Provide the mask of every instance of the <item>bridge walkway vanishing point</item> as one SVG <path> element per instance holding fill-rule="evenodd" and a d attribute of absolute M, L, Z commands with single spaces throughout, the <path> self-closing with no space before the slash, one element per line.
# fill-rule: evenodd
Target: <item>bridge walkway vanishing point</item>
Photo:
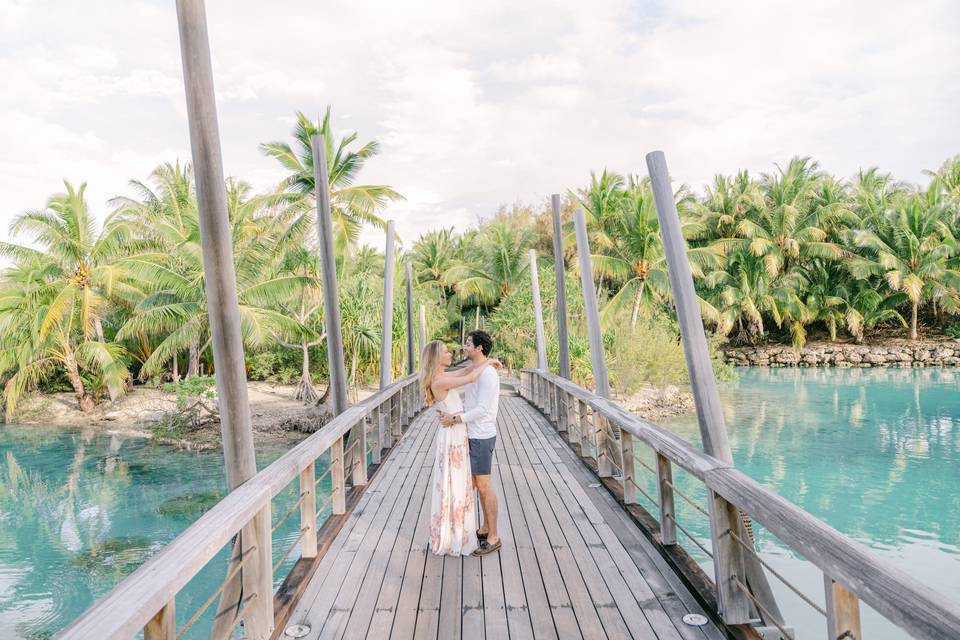
<path fill-rule="evenodd" d="M 421 412 L 377 474 L 332 543 L 286 623 L 310 627 L 308 638 L 571 638 L 718 639 L 726 637 L 716 626 L 692 627 L 681 621 L 686 613 L 706 613 L 616 501 L 539 412 L 522 398 L 510 394 L 502 396 L 493 476 L 499 498 L 501 551 L 484 557 L 438 557 L 429 551 L 430 484 L 438 422 L 434 411 Z"/>

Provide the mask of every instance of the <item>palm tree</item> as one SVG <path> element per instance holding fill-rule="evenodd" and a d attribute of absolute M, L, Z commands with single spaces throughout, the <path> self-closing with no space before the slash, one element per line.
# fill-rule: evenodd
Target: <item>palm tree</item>
<path fill-rule="evenodd" d="M 743 245 L 755 256 L 763 259 L 764 267 L 771 276 L 781 275 L 802 258 L 839 258 L 841 254 L 840 248 L 835 243 L 826 241 L 827 235 L 824 226 L 832 215 L 837 215 L 842 209 L 842 203 L 831 203 L 825 207 L 817 206 L 816 199 L 818 183 L 823 175 L 818 172 L 818 165 L 807 158 L 793 158 L 786 169 L 775 175 L 764 174 L 761 186 L 763 197 L 763 206 L 757 210 L 756 217 L 744 218 L 738 225 L 738 232 L 744 238 Z"/>
<path fill-rule="evenodd" d="M 379 143 L 371 141 L 354 150 L 349 149 L 357 139 L 357 133 L 353 132 L 336 141 L 331 130 L 331 110 L 328 106 L 318 126 L 301 112 L 297 112 L 297 124 L 293 130 L 294 146 L 282 141 L 260 144 L 261 151 L 281 163 L 291 173 L 279 184 L 279 191 L 297 195 L 307 200 L 311 209 L 315 208 L 315 189 L 314 166 L 311 138 L 316 134 L 323 137 L 330 191 L 330 204 L 337 253 L 342 254 L 355 245 L 363 225 L 368 224 L 385 229 L 385 223 L 376 212 L 391 202 L 404 198 L 392 188 L 385 185 L 354 185 L 356 178 L 366 161 L 379 153 Z"/>
<path fill-rule="evenodd" d="M 133 339 L 139 336 L 151 336 L 160 340 L 143 363 L 140 374 L 141 379 L 157 374 L 173 357 L 186 350 L 189 355 L 188 377 L 198 375 L 200 359 L 210 343 L 198 215 L 189 166 L 167 164 L 157 168 L 151 176 L 157 187 L 156 192 L 139 183 L 132 183 L 141 193 L 142 200 L 119 198 L 114 201 L 120 206 L 113 216 L 118 220 L 138 220 L 147 239 L 162 249 L 159 256 L 133 262 L 148 292 L 118 333 L 119 339 Z M 282 199 L 275 196 L 249 197 L 250 186 L 242 181 L 228 180 L 226 187 L 240 302 L 241 324 L 245 345 L 252 348 L 264 348 L 275 343 L 278 335 L 300 335 L 304 326 L 277 309 L 280 301 L 298 287 L 309 285 L 309 276 L 279 272 L 276 266 L 294 242 L 299 242 L 306 224 L 297 207 L 275 207 Z"/>
<path fill-rule="evenodd" d="M 948 265 L 948 259 L 958 252 L 942 206 L 931 206 L 921 193 L 899 199 L 895 206 L 876 219 L 874 228 L 857 230 L 854 234 L 855 245 L 866 250 L 866 255 L 851 257 L 846 263 L 852 274 L 861 280 L 880 275 L 892 291 L 905 293 L 911 305 L 910 340 L 916 340 L 918 336 L 918 310 L 921 303 L 928 299 L 937 299 L 943 307 L 949 310 L 960 310 L 960 272 Z"/>
<path fill-rule="evenodd" d="M 413 244 L 411 252 L 412 264 L 418 283 L 437 290 L 444 304 L 453 289 L 453 283 L 450 278 L 450 272 L 458 263 L 457 254 L 457 248 L 454 242 L 454 228 L 446 228 L 425 233 Z"/>
<path fill-rule="evenodd" d="M 659 224 L 651 185 L 648 178 L 638 181 L 634 176 L 629 176 L 620 216 L 610 225 L 614 242 L 607 253 L 597 253 L 591 256 L 593 265 L 599 276 L 615 281 L 619 288 L 604 308 L 604 315 L 617 311 L 628 300 L 632 299 L 631 330 L 635 330 L 643 302 L 652 304 L 669 294 L 669 277 L 659 231 Z M 687 255 L 696 278 L 702 277 L 704 267 L 720 268 L 721 256 L 718 250 L 713 246 L 687 249 Z M 693 235 L 692 225 L 688 222 L 684 227 L 685 235 Z"/>
<path fill-rule="evenodd" d="M 510 293 L 529 267 L 525 254 L 533 237 L 528 229 L 517 229 L 505 223 L 494 223 L 484 228 L 476 249 L 480 252 L 479 259 L 470 259 L 450 269 L 447 277 L 454 283 L 454 288 L 462 307 L 466 303 L 472 303 L 476 305 L 495 305 Z"/>
<path fill-rule="evenodd" d="M 764 201 L 758 185 L 750 179 L 748 172 L 742 170 L 733 178 L 717 174 L 714 178 L 713 186 L 707 188 L 705 198 L 694 206 L 695 219 L 703 226 L 697 237 L 712 241 L 735 238 L 739 223 L 751 213 L 762 208 Z"/>
<path fill-rule="evenodd" d="M 5 299 L 5 314 L 31 328 L 28 341 L 13 347 L 19 354 L 10 364 L 18 371 L 7 384 L 8 410 L 22 392 L 51 373 L 54 366 L 63 365 L 83 411 L 92 408 L 93 400 L 84 387 L 81 372 L 99 373 L 113 400 L 123 392 L 128 373 L 123 360 L 125 349 L 106 340 L 103 324 L 111 302 L 136 295 L 137 290 L 131 283 L 130 262 L 141 247 L 131 240 L 130 228 L 122 224 L 109 224 L 98 234 L 84 196 L 86 184 L 76 187 L 64 180 L 66 192 L 49 198 L 46 209 L 23 212 L 11 223 L 11 236 L 28 233 L 41 249 L 0 242 L 0 254 L 13 258 L 24 267 L 12 274 L 10 295 Z"/>

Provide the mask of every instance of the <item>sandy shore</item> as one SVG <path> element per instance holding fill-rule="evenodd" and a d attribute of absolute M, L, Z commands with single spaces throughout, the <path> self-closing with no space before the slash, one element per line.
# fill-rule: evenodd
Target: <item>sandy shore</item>
<path fill-rule="evenodd" d="M 167 416 L 177 411 L 176 394 L 138 386 L 115 402 L 102 402 L 89 413 L 81 412 L 72 393 L 32 394 L 23 400 L 15 422 L 22 425 L 53 425 L 93 429 L 107 433 L 115 433 L 128 436 L 153 437 L 160 441 L 194 449 L 218 448 L 221 442 L 218 423 L 212 423 L 190 431 L 181 438 L 156 437 L 152 429 Z M 307 405 L 294 398 L 295 388 L 291 385 L 279 385 L 260 382 L 249 382 L 248 389 L 256 445 L 295 443 L 329 420 L 329 412 L 322 406 Z M 351 403 L 361 400 L 376 392 L 375 387 L 356 389 L 350 395 Z M 318 393 L 322 393 L 323 387 L 317 386 Z"/>
<path fill-rule="evenodd" d="M 221 447 L 219 424 L 215 422 L 190 431 L 177 438 L 159 436 L 154 429 L 164 418 L 177 410 L 176 395 L 143 387 L 137 387 L 115 402 L 102 402 L 90 413 L 81 413 L 71 393 L 31 394 L 22 403 L 15 423 L 26 425 L 53 425 L 94 429 L 101 432 L 121 434 L 130 437 L 153 437 L 159 441 L 191 449 L 212 449 Z M 294 386 L 250 381 L 248 391 L 251 406 L 255 444 L 259 446 L 288 445 L 296 443 L 327 422 L 330 416 L 325 406 L 306 405 L 294 397 Z M 690 391 L 673 386 L 661 387 L 648 386 L 629 396 L 614 393 L 614 400 L 630 411 L 652 422 L 695 411 Z M 374 386 L 351 391 L 350 402 L 357 402 L 377 392 Z"/>

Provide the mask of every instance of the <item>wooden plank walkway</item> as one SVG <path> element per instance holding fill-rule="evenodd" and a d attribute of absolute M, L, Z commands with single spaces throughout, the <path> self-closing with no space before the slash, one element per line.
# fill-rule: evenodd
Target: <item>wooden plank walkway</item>
<path fill-rule="evenodd" d="M 726 637 L 716 626 L 689 627 L 680 620 L 684 614 L 704 612 L 610 494 L 597 481 L 536 409 L 515 394 L 501 397 L 493 478 L 499 495 L 500 528 L 504 546 L 500 552 L 484 558 L 437 557 L 428 551 L 429 491 L 437 423 L 435 412 L 428 410 L 418 417 L 376 476 L 326 554 L 287 623 L 310 626 L 310 638 L 430 638 L 501 639 L 632 638 L 682 640 L 720 640 Z"/>

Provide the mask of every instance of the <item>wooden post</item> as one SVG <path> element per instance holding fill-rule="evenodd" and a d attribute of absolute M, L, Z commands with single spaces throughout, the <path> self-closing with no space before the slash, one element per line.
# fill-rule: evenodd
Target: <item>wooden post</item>
<path fill-rule="evenodd" d="M 560 204 L 560 194 L 552 194 L 551 199 L 553 230 L 553 245 L 556 282 L 556 308 L 559 348 L 559 375 L 570 380 L 571 374 L 569 350 L 569 337 L 567 323 L 567 315 L 565 285 L 565 273 Z"/>
<path fill-rule="evenodd" d="M 630 432 L 621 429 L 620 434 L 621 460 L 623 461 L 622 478 L 622 483 L 624 499 L 624 504 L 633 504 L 637 502 L 634 457 L 633 436 Z"/>
<path fill-rule="evenodd" d="M 609 385 L 595 288 L 593 280 L 592 264 L 584 214 L 582 209 L 578 209 L 574 216 L 574 221 L 581 275 L 581 280 L 593 371 L 595 380 L 595 391 L 598 396 L 609 399 Z M 614 475 L 613 464 L 609 457 L 611 449 L 601 442 L 604 438 L 598 437 L 598 450 L 597 455 L 598 473 L 599 477 L 609 477 Z M 606 423 L 602 418 L 596 426 L 599 429 L 606 429 Z M 605 432 L 604 436 L 613 435 Z"/>
<path fill-rule="evenodd" d="M 592 443 L 593 441 L 590 409 L 584 401 L 578 399 L 578 409 L 580 424 L 580 434 L 581 456 L 585 458 L 594 458 Z"/>
<path fill-rule="evenodd" d="M 664 155 L 660 150 L 646 155 L 647 165 L 652 184 L 671 286 L 674 296 L 679 326 L 696 406 L 704 452 L 732 465 L 733 461 L 722 410 L 690 267 Z M 737 509 L 710 490 L 711 535 L 714 552 L 715 580 L 718 592 L 718 601 L 723 619 L 728 624 L 742 624 L 751 620 L 752 603 L 731 579 L 734 574 L 744 577 L 754 595 L 781 625 L 784 621 L 761 566 L 754 555 L 739 547 L 726 532 L 734 530 L 742 540 L 749 540 Z"/>
<path fill-rule="evenodd" d="M 380 417 L 381 410 L 379 405 L 372 409 L 371 416 L 371 428 L 374 445 L 372 455 L 372 460 L 373 464 L 380 464 L 382 461 L 383 435 L 382 424 Z"/>
<path fill-rule="evenodd" d="M 419 351 L 422 351 L 426 344 L 426 330 L 425 307 L 422 303 L 419 306 Z"/>
<path fill-rule="evenodd" d="M 332 414 L 334 417 L 346 410 L 348 405 L 344 356 L 333 233 L 325 142 L 320 135 L 313 135 L 311 139 L 312 152 L 314 160 L 314 175 L 315 181 L 317 226 L 324 298 L 324 323 L 327 336 L 327 353 Z"/>
<path fill-rule="evenodd" d="M 310 463 L 300 474 L 300 492 L 302 499 L 300 510 L 301 529 L 306 529 L 301 544 L 301 558 L 314 558 L 317 554 L 317 534 L 315 481 L 316 483 L 315 463 Z"/>
<path fill-rule="evenodd" d="M 345 485 L 344 448 L 343 438 L 340 437 L 335 439 L 330 449 L 331 453 L 331 479 L 333 496 L 332 503 L 332 515 L 341 515 L 346 512 Z"/>
<path fill-rule="evenodd" d="M 358 436 L 357 444 L 354 447 L 354 461 L 351 481 L 353 486 L 363 486 L 367 484 L 367 441 L 365 424 L 365 420 L 359 423 L 352 431 L 357 432 Z"/>
<path fill-rule="evenodd" d="M 833 640 L 840 638 L 848 638 L 852 640 L 862 640 L 859 606 L 859 601 L 856 595 L 848 590 L 825 574 L 824 576 L 828 630 L 828 639 Z"/>
<path fill-rule="evenodd" d="M 677 541 L 675 519 L 676 515 L 672 485 L 672 467 L 669 459 L 657 452 L 658 493 L 660 512 L 661 543 L 665 545 L 675 545 Z"/>
<path fill-rule="evenodd" d="M 228 491 L 232 491 L 256 474 L 256 467 L 231 235 L 231 226 L 229 221 L 204 0 L 176 0 L 179 35 L 196 190 L 205 286 L 220 412 L 221 430 Z M 231 580 L 221 595 L 217 612 L 225 612 L 238 607 L 240 598 L 256 594 L 257 598 L 249 607 L 244 630 L 254 640 L 266 639 L 273 630 L 273 603 L 271 581 L 269 520 L 266 524 L 267 539 L 260 538 L 264 529 L 259 515 L 237 535 L 233 557 L 239 557 L 254 547 L 257 558 Z M 231 616 L 223 615 L 218 618 L 213 631 L 223 633 L 234 622 Z"/>
<path fill-rule="evenodd" d="M 393 397 L 391 403 L 391 416 L 392 434 L 394 442 L 398 442 L 403 435 L 401 419 L 402 413 L 402 400 L 401 395 L 398 391 Z"/>
<path fill-rule="evenodd" d="M 406 283 L 406 334 L 407 356 L 407 375 L 414 373 L 416 369 L 415 359 L 413 307 L 413 285 L 412 266 L 409 260 L 405 261 Z"/>
<path fill-rule="evenodd" d="M 143 629 L 144 635 L 144 640 L 175 640 L 177 636 L 177 632 L 175 612 L 175 599 L 167 603 L 147 624 Z"/>
<path fill-rule="evenodd" d="M 383 389 L 389 385 L 392 379 L 392 330 L 393 308 L 394 262 L 394 233 L 395 223 L 391 219 L 387 224 L 386 235 L 384 285 L 381 346 L 380 377 L 380 389 Z"/>
<path fill-rule="evenodd" d="M 565 391 L 560 387 L 556 385 L 557 403 L 557 411 L 558 415 L 557 420 L 557 428 L 559 433 L 568 433 L 568 397 Z"/>
<path fill-rule="evenodd" d="M 535 325 L 537 364 L 537 368 L 546 371 L 547 369 L 547 362 L 545 338 L 544 325 L 538 275 L 537 258 L 535 249 L 529 249 L 529 256 L 530 270 L 535 320 Z"/>

